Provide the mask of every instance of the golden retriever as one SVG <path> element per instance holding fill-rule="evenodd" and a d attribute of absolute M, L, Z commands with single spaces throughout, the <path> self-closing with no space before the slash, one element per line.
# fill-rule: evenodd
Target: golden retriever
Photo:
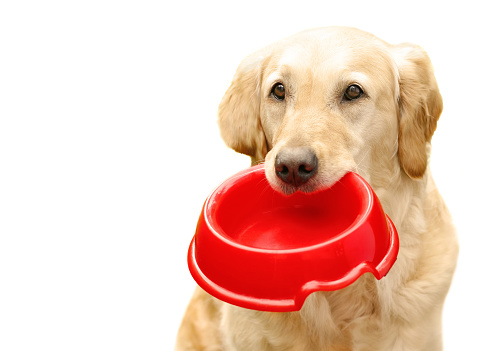
<path fill-rule="evenodd" d="M 400 249 L 398 259 L 388 275 L 379 281 L 370 274 L 365 274 L 349 287 L 336 291 L 311 293 L 300 312 L 276 313 L 248 310 L 219 301 L 197 288 L 184 317 L 178 336 L 176 350 L 272 351 L 399 350 L 442 350 L 441 319 L 444 300 L 450 286 L 458 255 L 458 244 L 450 215 L 434 183 L 428 167 L 431 139 L 442 111 L 442 101 L 428 55 L 419 47 L 411 44 L 391 45 L 365 32 L 350 28 L 333 27 L 305 31 L 267 47 L 246 58 L 239 67 L 219 107 L 219 124 L 223 138 L 230 147 L 251 157 L 253 165 L 264 161 L 268 181 L 276 190 L 288 194 L 298 191 L 313 192 L 331 185 L 349 171 L 357 172 L 369 182 L 377 194 L 385 211 L 395 223 L 400 239 Z"/>

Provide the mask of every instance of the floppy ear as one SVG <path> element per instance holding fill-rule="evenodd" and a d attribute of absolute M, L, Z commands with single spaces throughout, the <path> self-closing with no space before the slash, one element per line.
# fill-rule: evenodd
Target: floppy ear
<path fill-rule="evenodd" d="M 394 54 L 398 68 L 400 89 L 399 102 L 400 117 L 399 122 L 399 140 L 398 153 L 401 166 L 410 178 L 417 179 L 422 178 L 426 170 L 428 160 L 427 147 L 437 126 L 437 122 L 441 114 L 443 107 L 442 98 L 440 94 L 429 57 L 420 47 L 410 44 L 403 44 L 394 47 Z"/>
<path fill-rule="evenodd" d="M 221 135 L 227 145 L 236 151 L 250 156 L 252 165 L 257 164 L 265 159 L 267 151 L 267 145 L 260 119 L 260 87 L 264 61 L 266 60 L 262 52 L 258 52 L 248 57 L 242 62 L 238 68 L 230 86 L 226 92 L 219 106 L 218 119 Z"/>

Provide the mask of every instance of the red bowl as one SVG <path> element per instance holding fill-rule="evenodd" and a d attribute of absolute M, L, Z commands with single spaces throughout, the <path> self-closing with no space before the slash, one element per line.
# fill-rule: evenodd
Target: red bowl
<path fill-rule="evenodd" d="M 260 165 L 245 170 L 231 177 L 213 191 L 206 201 L 198 222 L 196 232 L 188 252 L 188 266 L 193 277 L 204 290 L 223 301 L 242 307 L 257 310 L 283 312 L 300 310 L 307 296 L 313 292 L 337 290 L 348 286 L 364 273 L 371 272 L 378 280 L 386 275 L 396 259 L 399 246 L 397 232 L 392 222 L 385 214 L 373 190 L 360 176 L 354 173 L 348 173 L 338 182 L 330 188 L 310 194 L 298 192 L 288 196 L 273 190 L 266 179 L 264 167 Z"/>

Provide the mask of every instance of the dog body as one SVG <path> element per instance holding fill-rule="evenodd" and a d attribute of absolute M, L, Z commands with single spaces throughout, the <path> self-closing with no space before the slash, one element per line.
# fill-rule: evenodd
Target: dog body
<path fill-rule="evenodd" d="M 217 300 L 198 288 L 190 303 L 178 335 L 177 350 L 217 350 L 231 351 L 290 350 L 294 351 L 341 350 L 442 350 L 441 318 L 444 301 L 452 279 L 458 255 L 458 246 L 450 215 L 435 185 L 427 165 L 430 152 L 430 142 L 442 110 L 442 101 L 429 59 L 422 49 L 410 44 L 390 45 L 372 35 L 355 29 L 334 27 L 306 31 L 267 47 L 248 57 L 240 66 L 219 107 L 219 123 L 222 135 L 227 144 L 237 151 L 251 156 L 253 164 L 264 161 L 268 181 L 275 189 L 288 195 L 296 191 L 312 192 L 331 186 L 349 171 L 357 172 L 369 182 L 377 194 L 385 211 L 393 221 L 399 233 L 400 249 L 397 261 L 386 277 L 379 281 L 369 274 L 365 274 L 349 287 L 333 292 L 318 292 L 310 295 L 299 312 L 273 313 L 249 310 L 230 305 Z"/>

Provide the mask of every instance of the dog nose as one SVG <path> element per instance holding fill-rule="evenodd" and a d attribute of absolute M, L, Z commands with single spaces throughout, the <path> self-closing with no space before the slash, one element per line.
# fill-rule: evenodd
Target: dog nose
<path fill-rule="evenodd" d="M 287 148 L 283 148 L 277 155 L 275 161 L 275 168 L 277 177 L 289 185 L 299 186 L 305 183 L 317 173 L 318 165 L 318 159 L 314 151 L 307 147 L 291 147 Z"/>

